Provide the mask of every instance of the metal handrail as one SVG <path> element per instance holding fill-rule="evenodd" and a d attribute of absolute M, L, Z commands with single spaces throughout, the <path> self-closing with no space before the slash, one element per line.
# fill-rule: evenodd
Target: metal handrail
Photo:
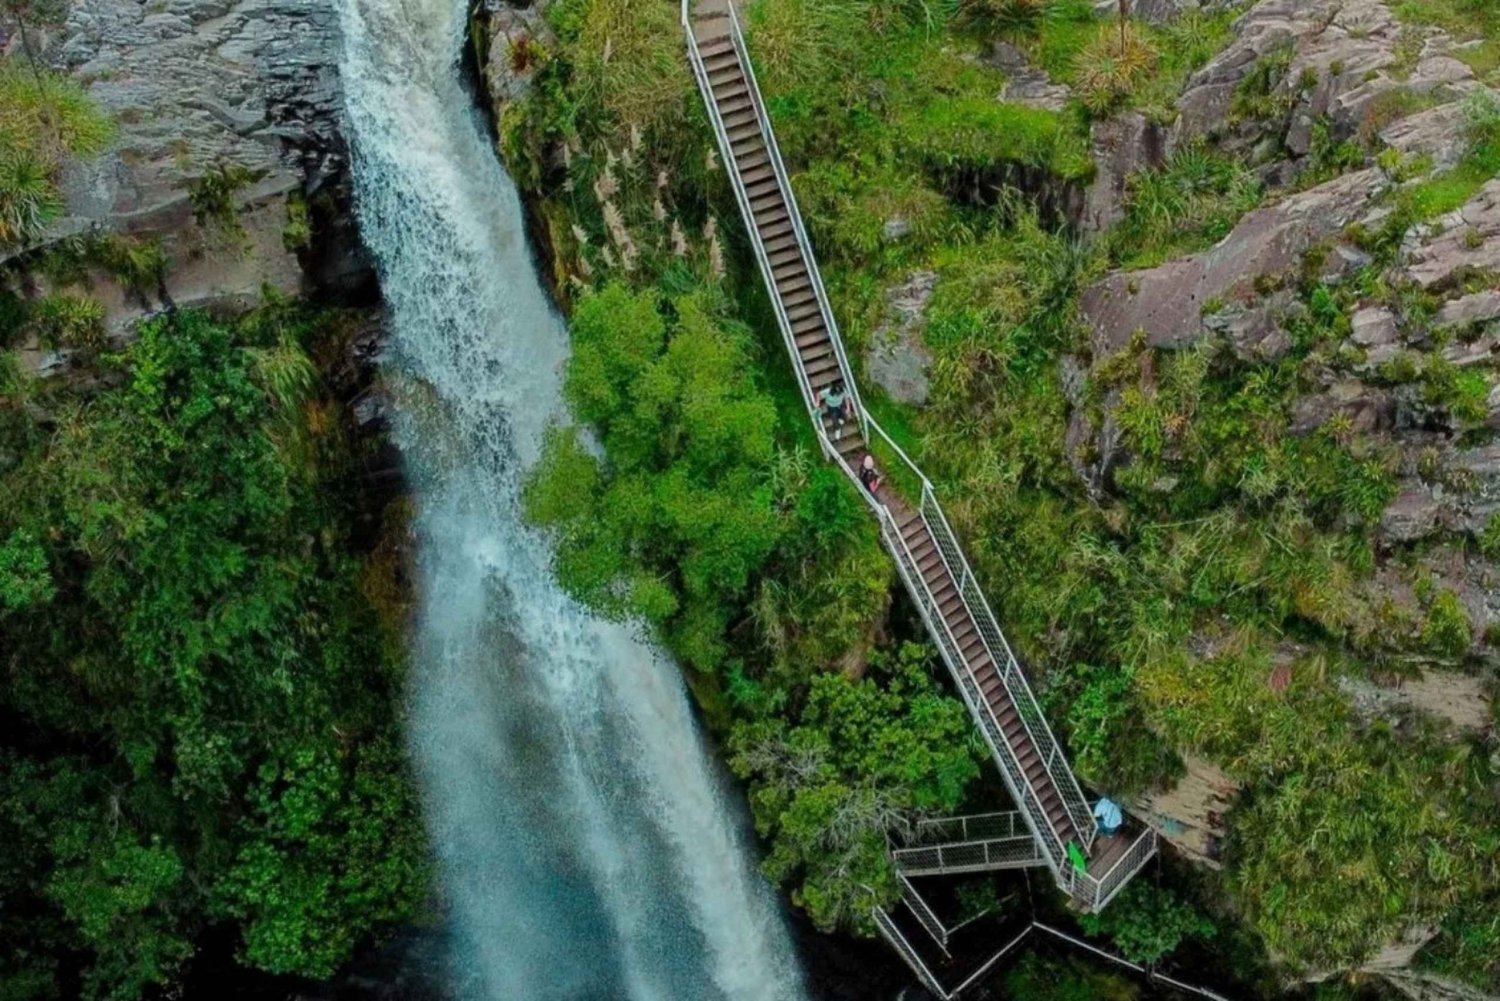
<path fill-rule="evenodd" d="M 719 145 L 724 152 L 724 167 L 743 217 L 748 221 L 754 218 L 740 170 L 731 153 L 732 147 L 716 101 L 698 43 L 692 27 L 689 7 L 691 0 L 682 0 L 681 18 L 687 40 L 691 65 Z M 770 297 L 781 332 L 792 357 L 798 357 L 792 326 L 780 296 L 774 293 L 774 274 L 757 226 L 747 225 L 752 247 L 763 276 L 773 293 Z M 804 403 L 813 422 L 821 430 L 821 423 L 816 416 L 816 398 L 805 371 L 798 364 L 796 374 L 803 389 Z M 823 446 L 826 452 L 831 446 L 823 434 Z"/>
<path fill-rule="evenodd" d="M 902 896 L 904 903 L 922 925 L 942 951 L 951 958 L 947 948 L 949 933 L 947 929 L 904 874 L 898 873 Z"/>
<path fill-rule="evenodd" d="M 1035 837 L 1041 842 L 1047 834 L 1054 849 L 1043 852 L 1048 865 L 1061 883 L 1068 869 L 1066 847 L 1042 806 L 1039 792 L 1025 775 L 999 721 L 973 676 L 929 586 L 918 570 L 917 561 L 902 537 L 888 508 L 881 506 L 878 512 L 882 523 L 882 534 L 896 559 L 898 570 L 917 604 L 930 633 L 936 638 L 944 660 L 956 682 L 961 698 L 985 732 L 1008 790 L 1027 818 Z"/>
<path fill-rule="evenodd" d="M 1081 883 L 1090 890 L 1084 903 L 1092 910 L 1102 910 L 1123 887 L 1129 877 L 1141 868 L 1156 852 L 1158 845 L 1156 832 L 1148 827 L 1140 834 L 1127 851 L 1120 856 L 1102 876 L 1074 872 L 1075 883 Z M 1071 894 L 1076 898 L 1078 894 L 1075 888 Z"/>
<path fill-rule="evenodd" d="M 911 876 L 1033 867 L 1046 864 L 1038 840 L 1028 831 L 1019 835 L 912 847 L 891 851 L 891 857 L 902 874 Z"/>
<path fill-rule="evenodd" d="M 952 996 L 942 985 L 891 918 L 881 908 L 873 908 L 872 915 L 877 927 L 917 975 L 927 989 L 941 1001 L 951 1001 Z"/>
<path fill-rule="evenodd" d="M 740 57 L 748 77 L 750 96 L 778 185 L 790 214 L 794 235 L 808 272 L 819 308 L 837 358 L 841 375 L 867 437 L 869 419 L 842 344 L 842 340 L 810 241 L 805 231 L 800 210 L 774 132 L 768 111 L 764 106 L 758 81 L 733 2 L 729 1 L 728 8 L 731 31 L 731 41 Z M 768 274 L 767 279 L 773 298 L 778 296 L 773 275 Z"/>
<path fill-rule="evenodd" d="M 996 652 L 1004 651 L 1005 668 L 999 673 L 1030 739 L 1043 757 L 1043 766 L 1054 784 L 1086 851 L 1091 850 L 1097 831 L 1097 823 L 1090 810 L 1075 775 L 1062 756 L 1060 747 L 1013 652 L 1003 634 L 931 486 L 928 482 L 924 487 L 920 510 L 939 545 L 940 552 L 982 634 L 986 646 L 996 645 L 1000 650 L 990 649 L 992 659 L 999 663 Z M 926 515 L 929 506 L 933 511 L 937 525 Z M 1012 673 L 1020 684 L 1011 685 Z M 1064 768 L 1054 767 L 1060 758 Z"/>
<path fill-rule="evenodd" d="M 916 847 L 930 837 L 929 832 L 935 829 L 944 830 L 954 824 L 959 824 L 959 840 L 966 840 L 979 837 L 999 838 L 1015 836 L 1017 832 L 1017 810 L 986 813 L 925 819 L 917 822 L 915 833 L 916 840 L 906 847 Z M 971 824 L 977 827 L 995 820 L 1005 820 L 1005 833 L 986 832 L 982 829 L 971 834 L 970 828 Z"/>

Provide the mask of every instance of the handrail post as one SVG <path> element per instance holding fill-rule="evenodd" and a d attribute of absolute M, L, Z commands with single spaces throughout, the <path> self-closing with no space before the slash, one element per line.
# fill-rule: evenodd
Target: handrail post
<path fill-rule="evenodd" d="M 1098 828 L 1082 790 L 986 598 L 927 476 L 864 406 L 756 76 L 734 0 L 727 5 L 728 40 L 747 84 L 748 98 L 794 237 L 795 247 L 808 278 L 858 422 L 867 442 L 882 439 L 920 482 L 918 513 L 948 573 L 1016 712 L 1023 734 L 1002 728 L 899 528 L 889 507 L 859 486 L 853 467 L 842 460 L 819 416 L 816 390 L 801 359 L 793 327 L 750 202 L 749 195 L 696 36 L 690 0 L 681 0 L 680 16 L 687 36 L 689 56 L 740 212 L 746 222 L 753 251 L 772 300 L 774 314 L 794 364 L 796 378 L 824 454 L 843 470 L 880 520 L 883 539 L 956 681 L 959 692 L 993 751 L 1008 786 L 1012 786 L 1019 809 L 1007 816 L 1006 829 L 1016 831 L 1015 812 L 1032 831 L 1037 851 L 1064 886 L 1078 888 L 1081 881 L 1091 884 L 1089 900 L 1102 905 L 1112 893 L 1107 885 L 1079 879 L 1068 864 L 1064 829 L 1080 840 L 1086 853 L 1092 850 Z M 1061 798 L 1068 822 L 1055 826 L 1041 801 L 1041 786 L 1029 778 L 1019 764 L 1022 745 L 1028 742 L 1042 758 L 1046 776 Z M 958 826 L 966 838 L 980 826 L 964 817 Z M 985 841 L 984 858 L 998 850 Z M 1142 848 L 1148 858 L 1155 842 Z"/>

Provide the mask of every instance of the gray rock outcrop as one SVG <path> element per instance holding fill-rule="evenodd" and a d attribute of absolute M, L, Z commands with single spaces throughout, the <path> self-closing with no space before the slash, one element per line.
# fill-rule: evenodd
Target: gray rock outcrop
<path fill-rule="evenodd" d="M 1139 170 L 1159 168 L 1165 161 L 1166 137 L 1164 128 L 1137 112 L 1127 112 L 1093 124 L 1091 131 L 1092 156 L 1096 167 L 1095 178 L 1087 190 L 1080 228 L 1085 233 L 1102 232 L 1123 218 L 1129 178 Z"/>
<path fill-rule="evenodd" d="M 118 122 L 118 137 L 104 156 L 70 167 L 64 183 L 69 215 L 58 222 L 55 232 L 77 231 L 95 223 L 135 232 L 179 225 L 191 182 L 218 163 L 230 163 L 261 174 L 269 184 L 288 190 L 305 182 L 315 188 L 342 169 L 345 155 L 341 132 L 342 101 L 336 70 L 339 47 L 336 17 L 331 6 L 296 0 L 165 0 L 161 4 L 76 2 L 68 14 L 64 36 L 53 45 L 52 59 L 86 85 L 91 99 Z"/>
<path fill-rule="evenodd" d="M 921 340 L 926 308 L 933 294 L 938 278 L 934 271 L 917 271 L 887 292 L 888 318 L 873 334 L 865 353 L 866 370 L 870 378 L 897 401 L 919 406 L 927 403 L 930 387 L 927 373 L 933 359 Z"/>
<path fill-rule="evenodd" d="M 1180 347 L 1196 339 L 1203 332 L 1204 308 L 1215 300 L 1253 302 L 1257 279 L 1282 279 L 1300 264 L 1308 249 L 1336 234 L 1357 217 L 1380 184 L 1379 171 L 1365 170 L 1344 176 L 1246 215 L 1227 238 L 1210 250 L 1142 271 L 1113 273 L 1083 293 L 1083 311 L 1094 332 L 1096 354 L 1102 357 L 1124 346 L 1136 330 L 1142 330 L 1152 346 Z"/>
<path fill-rule="evenodd" d="M 1382 0 L 1262 0 L 1236 23 L 1236 39 L 1193 76 L 1179 102 L 1181 116 L 1173 137 L 1178 143 L 1209 134 L 1234 139 L 1237 128 L 1248 125 L 1240 139 L 1245 143 L 1266 142 L 1266 125 L 1235 122 L 1232 112 L 1236 92 L 1264 62 L 1278 69 L 1267 81 L 1266 101 L 1283 117 L 1276 132 L 1277 146 L 1295 158 L 1311 153 L 1316 122 L 1328 122 L 1335 140 L 1351 137 L 1361 126 L 1366 109 L 1382 94 L 1397 90 L 1446 98 L 1459 96 L 1477 85 L 1470 67 L 1450 55 L 1446 35 L 1434 34 L 1413 60 L 1398 54 L 1398 43 L 1405 29 Z"/>
<path fill-rule="evenodd" d="M 1413 248 L 1406 266 L 1410 276 L 1422 286 L 1430 288 L 1448 282 L 1466 271 L 1500 271 L 1500 179 L 1489 181 L 1463 208 L 1438 221 L 1438 235 Z"/>
<path fill-rule="evenodd" d="M 1000 100 L 1055 111 L 1062 110 L 1072 95 L 1070 88 L 1053 82 L 1046 72 L 1032 65 L 1025 53 L 1011 43 L 1002 41 L 995 44 L 991 62 L 1005 73 L 1007 79 L 1003 89 L 998 96 Z"/>

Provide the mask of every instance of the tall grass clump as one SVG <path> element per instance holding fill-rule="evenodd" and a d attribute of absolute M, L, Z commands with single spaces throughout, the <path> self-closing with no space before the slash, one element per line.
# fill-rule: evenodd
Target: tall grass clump
<path fill-rule="evenodd" d="M 102 151 L 114 133 L 110 121 L 96 110 L 80 86 L 65 76 L 33 67 L 24 67 L 12 61 L 0 65 L 0 248 L 25 244 L 36 237 L 47 223 L 63 208 L 56 184 L 60 172 L 68 157 L 88 157 Z"/>

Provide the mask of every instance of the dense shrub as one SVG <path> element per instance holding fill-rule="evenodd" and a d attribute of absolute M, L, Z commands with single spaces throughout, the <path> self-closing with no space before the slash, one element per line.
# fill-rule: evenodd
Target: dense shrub
<path fill-rule="evenodd" d="M 21 435 L 22 458 L 0 474 L 0 632 L 10 668 L 0 699 L 0 896 L 0 977 L 15 998 L 71 995 L 124 1000 L 167 988 L 210 921 L 241 931 L 247 961 L 263 969 L 321 977 L 333 972 L 369 934 L 411 914 L 425 890 L 423 841 L 393 719 L 400 666 L 382 654 L 381 625 L 356 586 L 361 562 L 352 553 L 352 516 L 359 480 L 338 421 L 311 419 L 338 405 L 325 397 L 300 343 L 324 327 L 280 311 L 227 327 L 194 313 L 150 321 L 118 357 L 105 356 L 106 388 L 85 401 L 55 399 L 56 424 Z"/>

